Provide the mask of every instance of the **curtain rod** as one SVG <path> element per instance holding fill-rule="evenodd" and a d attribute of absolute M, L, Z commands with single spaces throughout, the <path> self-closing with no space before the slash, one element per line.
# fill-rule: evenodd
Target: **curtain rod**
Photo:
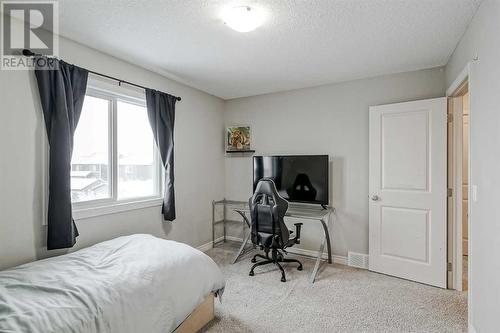
<path fill-rule="evenodd" d="M 149 88 L 124 80 L 111 76 L 93 71 L 86 69 L 84 70 L 86 70 L 90 73 L 109 79 L 116 81 L 120 84 L 124 83 L 125 84 L 143 89 L 149 89 Z M 38 54 L 37 54 L 28 49 L 23 49 L 22 54 L 27 57 L 39 56 L 43 56 L 44 55 Z M 176 101 L 181 101 L 181 97 L 174 97 L 178 100 Z"/>

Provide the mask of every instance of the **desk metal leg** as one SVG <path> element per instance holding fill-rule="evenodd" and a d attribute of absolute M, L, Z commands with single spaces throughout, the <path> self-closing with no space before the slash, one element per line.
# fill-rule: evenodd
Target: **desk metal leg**
<path fill-rule="evenodd" d="M 245 213 L 240 211 L 235 211 L 240 215 L 241 215 L 244 221 L 249 228 L 251 228 L 251 224 L 247 217 Z"/>
<path fill-rule="evenodd" d="M 251 232 L 248 232 L 248 233 L 245 237 L 242 243 L 240 248 L 236 254 L 234 258 L 232 264 L 236 263 L 239 257 L 243 254 L 245 247 L 246 246 L 249 239 L 251 235 Z"/>
<path fill-rule="evenodd" d="M 331 264 L 332 262 L 332 257 L 331 248 L 330 237 L 327 225 L 323 219 L 319 220 L 321 221 L 323 227 L 326 240 L 327 249 L 328 255 L 328 263 Z M 323 249 L 322 251 L 321 249 L 321 255 L 322 253 Z"/>
<path fill-rule="evenodd" d="M 332 262 L 331 245 L 330 241 L 330 237 L 327 224 L 329 221 L 330 214 L 328 214 L 328 218 L 326 223 L 324 219 L 322 219 L 320 221 L 323 227 L 324 231 L 324 237 L 319 250 L 318 253 L 313 271 L 311 274 L 310 279 L 310 283 L 314 283 L 317 273 L 318 270 L 321 262 L 324 249 L 326 242 L 328 258 L 328 263 L 331 264 Z"/>
<path fill-rule="evenodd" d="M 237 211 L 236 212 L 241 215 L 244 221 L 249 228 L 250 229 L 246 236 L 245 236 L 240 248 L 236 254 L 234 258 L 232 264 L 236 263 L 238 259 L 243 253 L 249 239 L 250 239 L 251 233 L 251 226 L 250 222 L 247 217 L 243 212 Z"/>
<path fill-rule="evenodd" d="M 322 259 L 322 255 L 324 250 L 325 245 L 325 241 L 327 240 L 326 234 L 325 237 L 324 237 L 317 255 L 316 262 L 313 270 L 310 276 L 310 280 L 309 278 L 310 283 L 314 283 L 316 276 L 318 270 Z"/>

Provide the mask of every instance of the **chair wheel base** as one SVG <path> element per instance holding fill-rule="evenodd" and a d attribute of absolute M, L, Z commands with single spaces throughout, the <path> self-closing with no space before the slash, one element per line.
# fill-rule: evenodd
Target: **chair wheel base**
<path fill-rule="evenodd" d="M 300 265 L 297 269 L 298 271 L 302 271 L 303 269 L 302 265 L 301 267 Z"/>
<path fill-rule="evenodd" d="M 253 263 L 256 263 L 257 262 L 256 259 L 251 259 L 252 264 Z"/>
<path fill-rule="evenodd" d="M 249 276 L 254 276 L 254 272 L 252 271 L 250 271 L 249 274 Z"/>
<path fill-rule="evenodd" d="M 281 282 L 286 282 L 286 278 L 284 277 L 282 277 L 281 280 Z"/>

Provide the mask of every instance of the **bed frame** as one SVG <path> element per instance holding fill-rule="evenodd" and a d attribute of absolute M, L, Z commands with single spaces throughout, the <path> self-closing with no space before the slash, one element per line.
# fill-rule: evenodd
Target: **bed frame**
<path fill-rule="evenodd" d="M 174 331 L 174 333 L 195 333 L 199 331 L 207 324 L 214 319 L 214 294 L 210 293 L 200 305 L 196 308 L 193 311 Z"/>

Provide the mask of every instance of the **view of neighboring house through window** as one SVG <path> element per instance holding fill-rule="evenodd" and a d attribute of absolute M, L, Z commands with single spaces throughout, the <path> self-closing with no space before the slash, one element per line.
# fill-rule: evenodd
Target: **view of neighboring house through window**
<path fill-rule="evenodd" d="M 148 118 L 144 100 L 140 99 L 127 97 L 90 89 L 85 98 L 81 116 L 74 137 L 74 147 L 72 159 L 71 184 L 72 203 L 127 201 L 136 199 L 155 198 L 160 196 L 161 165 Z"/>
<path fill-rule="evenodd" d="M 138 197 L 146 197 L 155 195 L 158 182 L 156 178 L 158 162 L 156 159 L 156 149 L 153 134 L 148 119 L 146 107 L 120 101 L 117 102 L 117 140 L 118 162 L 118 185 L 117 192 L 119 199 Z"/>
<path fill-rule="evenodd" d="M 78 202 L 109 198 L 111 197 L 110 176 L 109 132 L 110 128 L 109 118 L 110 106 L 111 101 L 86 95 L 80 118 L 74 137 L 74 146 L 72 158 L 71 183 L 71 193 L 73 202 Z"/>

